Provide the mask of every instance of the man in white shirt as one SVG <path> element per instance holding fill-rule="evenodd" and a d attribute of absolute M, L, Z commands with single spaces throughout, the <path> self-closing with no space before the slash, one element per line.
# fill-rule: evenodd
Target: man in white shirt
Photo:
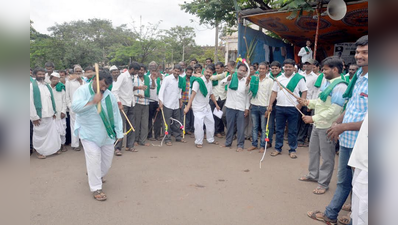
<path fill-rule="evenodd" d="M 134 108 L 135 134 L 135 138 L 139 145 L 144 146 L 149 146 L 149 143 L 146 143 L 147 138 L 148 134 L 149 109 L 150 86 L 154 87 L 149 77 L 145 75 L 146 71 L 146 66 L 140 63 L 140 69 L 137 75 L 134 76 L 134 100 L 136 104 Z"/>
<path fill-rule="evenodd" d="M 219 62 L 215 64 L 215 68 L 217 75 L 211 76 L 210 79 L 212 81 L 213 85 L 213 89 L 212 91 L 215 98 L 219 107 L 222 109 L 224 106 L 226 99 L 227 95 L 227 91 L 225 89 L 225 85 L 222 85 L 221 82 L 226 76 L 225 67 L 223 63 Z M 224 121 L 216 116 L 213 116 L 213 117 L 215 121 L 215 136 L 219 138 L 222 138 L 224 133 Z M 210 104 L 212 112 L 213 110 L 214 112 L 215 105 L 211 100 Z"/>
<path fill-rule="evenodd" d="M 206 125 L 206 137 L 209 144 L 219 144 L 214 139 L 214 120 L 209 101 L 210 98 L 215 105 L 217 110 L 221 110 L 217 103 L 215 98 L 212 92 L 212 83 L 209 78 L 214 75 L 215 69 L 213 65 L 207 65 L 204 76 L 200 78 L 196 78 L 193 82 L 192 87 L 192 95 L 189 101 L 187 106 L 185 108 L 183 113 L 187 114 L 192 105 L 192 109 L 195 117 L 194 127 L 195 125 L 195 143 L 197 148 L 202 148 L 204 136 L 203 126 Z"/>
<path fill-rule="evenodd" d="M 66 107 L 65 87 L 60 81 L 60 74 L 55 72 L 53 72 L 50 77 L 52 91 L 53 93 L 56 106 L 56 117 L 55 122 L 57 126 L 57 129 L 60 135 L 61 141 L 61 151 L 66 153 L 67 149 L 65 146 L 66 138 L 66 113 L 67 105 Z"/>
<path fill-rule="evenodd" d="M 184 77 L 181 78 L 185 79 L 185 83 L 186 81 L 185 92 L 183 89 L 181 98 L 182 100 L 182 106 L 180 114 L 181 118 L 180 119 L 182 122 L 184 118 L 184 110 L 185 108 L 188 104 L 189 100 L 191 97 L 191 79 L 193 72 L 193 68 L 189 65 L 186 69 Z M 190 109 L 185 115 L 186 119 L 185 124 L 185 130 L 186 134 L 191 135 L 194 131 L 194 116 L 192 110 Z"/>
<path fill-rule="evenodd" d="M 290 148 L 289 151 L 289 156 L 293 159 L 297 158 L 296 150 L 297 146 L 297 126 L 299 117 L 295 106 L 299 109 L 301 109 L 301 106 L 296 99 L 296 98 L 284 89 L 280 87 L 279 83 L 290 90 L 296 97 L 300 96 L 299 92 L 302 92 L 301 98 L 306 98 L 308 89 L 302 75 L 292 73 L 294 72 L 295 61 L 291 59 L 286 59 L 283 64 L 285 72 L 283 75 L 276 79 L 280 83 L 274 82 L 270 103 L 268 107 L 268 111 L 272 111 L 272 107 L 275 100 L 277 98 L 276 113 L 276 136 L 275 151 L 271 152 L 271 156 L 276 156 L 280 154 L 282 150 L 284 138 L 284 133 L 286 122 L 288 122 L 288 140 Z"/>
<path fill-rule="evenodd" d="M 227 98 L 225 106 L 226 106 L 227 133 L 226 140 L 225 144 L 220 147 L 231 147 L 233 141 L 234 129 L 236 123 L 237 125 L 237 152 L 243 151 L 245 138 L 244 131 L 244 118 L 248 116 L 249 112 L 250 100 L 248 93 L 249 89 L 246 84 L 246 77 L 248 69 L 245 64 L 239 64 L 237 74 L 233 74 L 229 76 L 222 80 L 222 85 L 228 85 Z"/>
<path fill-rule="evenodd" d="M 182 107 L 181 94 L 182 89 L 179 86 L 179 76 L 182 70 L 181 66 L 175 65 L 173 72 L 173 75 L 168 76 L 164 78 L 159 92 L 159 107 L 164 113 L 164 117 L 166 121 L 163 122 L 167 124 L 168 129 L 165 139 L 165 144 L 168 146 L 172 146 L 170 133 L 172 132 L 173 136 L 175 137 L 177 142 L 181 142 L 186 143 L 186 141 L 182 139 L 182 131 L 177 123 L 175 121 L 171 127 L 170 125 L 172 121 L 171 118 L 176 119 L 180 119 L 180 108 Z M 164 130 L 166 131 L 166 127 L 163 125 Z"/>
<path fill-rule="evenodd" d="M 135 129 L 134 120 L 134 109 L 135 103 L 133 89 L 134 86 L 133 81 L 134 75 L 137 74 L 141 67 L 137 62 L 132 62 L 129 66 L 128 70 L 123 73 L 118 77 L 117 81 L 113 83 L 112 93 L 113 93 L 118 103 L 119 109 L 124 111 L 132 125 Z M 136 152 L 136 149 L 134 148 L 135 136 L 135 131 L 130 131 L 126 136 L 126 151 Z M 122 112 L 122 120 L 124 129 L 128 132 L 131 128 L 125 117 Z M 122 140 L 116 144 L 115 149 L 115 153 L 117 156 L 121 156 Z"/>
<path fill-rule="evenodd" d="M 304 63 L 313 58 L 313 50 L 312 52 L 310 45 L 311 47 L 311 41 L 309 40 L 306 41 L 306 46 L 301 48 L 298 54 L 299 57 L 301 57 L 301 62 Z"/>
<path fill-rule="evenodd" d="M 317 92 L 317 89 L 314 85 L 318 77 L 313 71 L 313 67 L 310 62 L 306 61 L 303 66 L 305 70 L 302 74 L 305 78 L 306 85 L 308 90 L 307 93 L 307 100 L 310 100 L 317 99 L 318 96 L 315 96 Z M 299 119 L 298 122 L 298 147 L 307 147 L 310 145 L 309 144 L 305 142 L 308 137 L 308 140 L 311 133 L 310 124 L 306 124 L 303 120 Z M 304 115 L 309 116 L 313 113 L 306 106 L 301 107 L 301 111 Z M 299 117 L 301 117 L 301 114 L 299 114 Z"/>
<path fill-rule="evenodd" d="M 79 137 L 75 136 L 73 130 L 74 132 L 75 123 L 76 119 L 76 115 L 71 108 L 74 92 L 81 86 L 85 84 L 81 77 L 82 75 L 82 70 L 81 66 L 77 65 L 74 68 L 74 74 L 70 76 L 66 83 L 66 99 L 67 107 L 69 108 L 70 120 L 71 143 L 71 146 L 73 150 L 79 151 L 81 150 L 80 148 Z"/>
<path fill-rule="evenodd" d="M 42 68 L 38 68 L 33 71 L 34 76 L 36 76 L 36 80 L 31 80 L 30 87 L 30 119 L 34 125 L 33 130 L 33 146 L 37 153 L 37 158 L 44 159 L 48 156 L 56 153 L 60 155 L 61 139 L 57 129 L 55 122 L 56 114 L 56 107 L 54 97 L 50 85 L 45 82 L 45 70 Z"/>
<path fill-rule="evenodd" d="M 266 121 L 267 120 L 266 116 L 267 108 L 271 96 L 273 83 L 273 79 L 266 77 L 269 67 L 266 62 L 259 63 L 259 75 L 255 75 L 251 79 L 250 86 L 250 90 L 253 90 L 251 98 L 251 115 L 253 127 L 252 132 L 252 146 L 247 150 L 250 151 L 254 150 L 258 148 L 258 136 L 259 128 L 261 128 L 260 152 L 264 152 L 265 148 Z M 256 92 L 254 96 L 254 92 Z"/>

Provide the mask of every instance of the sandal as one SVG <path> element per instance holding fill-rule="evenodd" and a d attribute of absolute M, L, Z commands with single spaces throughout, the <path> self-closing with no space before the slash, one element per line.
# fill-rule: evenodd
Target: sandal
<path fill-rule="evenodd" d="M 248 151 L 252 151 L 257 149 L 257 147 L 253 146 L 251 146 L 251 147 L 246 150 Z"/>
<path fill-rule="evenodd" d="M 318 186 L 317 188 L 313 190 L 313 193 L 319 195 L 326 193 L 326 192 L 328 189 L 329 188 L 325 188 L 321 186 Z"/>
<path fill-rule="evenodd" d="M 351 216 L 350 218 L 351 213 L 349 213 L 345 216 L 338 217 L 338 222 L 344 225 L 347 225 L 351 223 Z"/>
<path fill-rule="evenodd" d="M 307 211 L 307 216 L 308 216 L 313 219 L 319 221 L 326 223 L 324 224 L 333 225 L 337 225 L 337 220 L 332 220 L 325 216 L 324 213 L 323 213 L 319 211 L 309 211 L 308 213 Z M 321 214 L 323 216 L 317 216 L 317 214 Z"/>
<path fill-rule="evenodd" d="M 271 156 L 276 156 L 281 154 L 282 153 L 276 150 L 272 152 L 271 151 Z"/>
<path fill-rule="evenodd" d="M 243 148 L 237 148 L 236 152 L 240 152 L 244 150 Z"/>
<path fill-rule="evenodd" d="M 210 144 L 218 145 L 220 144 L 216 141 L 212 141 L 214 142 L 207 143 Z"/>
<path fill-rule="evenodd" d="M 96 200 L 100 201 L 104 201 L 108 198 L 107 197 L 102 191 L 103 190 L 98 190 L 93 192 L 93 196 Z"/>
<path fill-rule="evenodd" d="M 200 144 L 196 144 L 196 148 L 201 148 L 204 147 Z"/>
<path fill-rule="evenodd" d="M 171 142 L 167 142 L 166 145 L 168 146 L 172 146 L 172 143 Z"/>
<path fill-rule="evenodd" d="M 65 145 L 61 145 L 61 150 L 62 152 L 66 152 L 67 150 L 67 149 Z"/>
<path fill-rule="evenodd" d="M 301 176 L 298 180 L 300 181 L 309 182 L 317 182 L 317 180 L 309 177 L 308 176 L 304 176 L 302 178 Z"/>
<path fill-rule="evenodd" d="M 290 152 L 292 153 L 289 153 L 290 158 L 295 159 L 297 158 L 297 156 L 295 152 Z"/>
<path fill-rule="evenodd" d="M 37 157 L 37 158 L 42 159 L 46 159 L 46 156 L 42 155 L 37 152 L 36 151 Z"/>
<path fill-rule="evenodd" d="M 259 153 L 264 153 L 265 149 L 266 148 L 261 148 L 259 151 Z"/>
<path fill-rule="evenodd" d="M 122 152 L 118 149 L 115 150 L 115 155 L 118 156 L 122 156 Z"/>
<path fill-rule="evenodd" d="M 72 150 L 79 151 L 81 150 L 80 147 L 72 147 Z"/>
<path fill-rule="evenodd" d="M 134 148 L 127 148 L 126 151 L 137 152 L 138 152 L 138 150 Z"/>
<path fill-rule="evenodd" d="M 106 183 L 106 179 L 105 179 L 102 177 L 101 179 L 102 183 Z"/>
<path fill-rule="evenodd" d="M 351 204 L 349 203 L 345 204 L 344 204 L 342 208 L 342 210 L 347 211 L 351 211 Z"/>

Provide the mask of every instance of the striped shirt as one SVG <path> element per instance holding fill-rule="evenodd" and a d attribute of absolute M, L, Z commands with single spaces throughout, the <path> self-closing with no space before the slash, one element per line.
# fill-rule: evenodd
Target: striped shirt
<path fill-rule="evenodd" d="M 145 91 L 143 90 L 138 89 L 134 91 L 134 96 L 136 104 L 145 105 L 149 105 L 149 97 L 145 97 L 143 98 L 138 96 L 145 96 Z M 145 79 L 141 80 L 138 75 L 135 75 L 134 80 L 134 87 L 138 87 L 145 86 L 144 81 L 144 80 Z M 152 81 L 150 78 L 150 82 L 149 87 L 151 86 Z"/>
<path fill-rule="evenodd" d="M 348 102 L 344 118 L 342 123 L 347 123 L 358 122 L 363 121 L 368 111 L 368 73 L 361 77 L 362 71 L 362 67 L 357 74 L 358 78 L 354 87 L 352 97 Z M 340 145 L 347 148 L 353 148 L 358 135 L 359 131 L 344 131 L 340 136 Z"/>
<path fill-rule="evenodd" d="M 190 81 L 188 80 L 186 80 L 186 87 L 185 92 L 182 92 L 182 102 L 184 103 L 188 103 L 189 99 L 191 95 L 190 85 Z M 186 79 L 186 77 L 183 78 Z"/>

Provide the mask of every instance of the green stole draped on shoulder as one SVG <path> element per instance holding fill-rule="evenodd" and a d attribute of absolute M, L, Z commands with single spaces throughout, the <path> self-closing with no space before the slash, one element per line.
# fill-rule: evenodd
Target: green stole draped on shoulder
<path fill-rule="evenodd" d="M 30 78 L 30 82 L 32 83 L 33 92 L 33 96 L 34 104 L 36 109 L 37 115 L 40 117 L 38 118 L 42 118 L 42 106 L 40 89 L 39 88 L 36 80 L 31 77 Z M 49 84 L 46 84 L 47 87 L 51 95 L 52 106 L 55 114 L 56 114 L 56 107 L 54 98 L 53 94 L 52 89 Z"/>
<path fill-rule="evenodd" d="M 207 96 L 208 92 L 207 88 L 202 78 L 199 78 L 195 77 L 195 80 L 194 78 L 193 80 L 191 76 L 191 88 L 192 90 L 193 84 L 196 80 L 199 84 L 199 89 L 205 98 Z"/>
<path fill-rule="evenodd" d="M 282 75 L 282 72 L 280 72 L 280 73 L 276 75 L 276 79 L 277 78 Z M 274 78 L 275 80 L 275 78 L 272 73 L 271 71 L 270 76 L 273 80 Z"/>
<path fill-rule="evenodd" d="M 146 90 L 144 92 L 145 97 L 150 97 L 150 79 L 148 75 L 144 75 L 144 85 L 147 86 Z"/>
<path fill-rule="evenodd" d="M 157 93 L 158 95 L 161 87 L 161 80 L 159 76 L 156 80 L 157 86 Z"/>
<path fill-rule="evenodd" d="M 306 52 L 309 53 L 309 49 L 306 47 L 304 47 Z"/>
<path fill-rule="evenodd" d="M 55 87 L 57 92 L 62 92 L 63 89 L 65 92 L 65 85 L 61 82 L 59 82 Z"/>
<path fill-rule="evenodd" d="M 213 80 L 212 82 L 212 86 L 217 86 L 219 81 L 217 80 Z M 213 76 L 218 75 L 217 73 L 214 73 Z"/>
<path fill-rule="evenodd" d="M 335 79 L 326 89 L 319 94 L 319 98 L 324 102 L 328 99 L 327 98 L 333 90 L 338 84 L 343 83 L 347 84 L 349 83 L 345 80 L 340 78 L 339 79 Z"/>
<path fill-rule="evenodd" d="M 182 89 L 182 92 L 185 92 L 186 90 L 186 77 L 183 77 L 179 76 L 178 79 L 178 88 Z"/>
<path fill-rule="evenodd" d="M 316 88 L 320 88 L 322 83 L 322 81 L 324 77 L 324 73 L 321 73 L 318 77 L 314 85 Z M 347 79 L 343 73 L 340 75 L 343 80 L 347 81 L 347 83 L 349 82 L 349 78 Z"/>
<path fill-rule="evenodd" d="M 259 86 L 259 76 L 253 75 L 252 77 L 251 75 L 250 86 L 250 92 L 252 93 L 252 97 L 255 98 L 258 92 Z"/>
<path fill-rule="evenodd" d="M 116 135 L 114 129 L 115 128 L 114 121 L 114 117 L 112 104 L 111 99 L 109 94 L 105 99 L 105 101 L 107 112 L 108 118 L 106 115 L 104 111 L 104 109 L 101 104 L 101 109 L 100 116 L 106 129 L 109 138 L 114 139 L 116 138 Z M 95 95 L 94 91 L 92 87 L 92 82 L 90 82 L 89 87 L 90 94 L 93 96 Z M 99 105 L 96 105 L 96 109 L 98 106 Z"/>
<path fill-rule="evenodd" d="M 304 76 L 303 76 L 298 73 L 297 73 L 294 75 L 293 76 L 289 82 L 286 87 L 288 89 L 292 92 L 294 92 L 295 89 L 301 79 L 302 79 L 306 80 Z"/>
<path fill-rule="evenodd" d="M 345 93 L 343 94 L 343 98 L 351 99 L 350 98 L 352 97 L 352 93 L 355 85 L 358 79 L 358 77 L 357 73 L 355 73 L 351 81 L 350 81 Z"/>

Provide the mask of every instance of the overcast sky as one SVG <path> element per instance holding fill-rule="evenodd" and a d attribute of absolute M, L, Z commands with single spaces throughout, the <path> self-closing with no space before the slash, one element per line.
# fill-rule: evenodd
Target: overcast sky
<path fill-rule="evenodd" d="M 55 1 L 41 0 L 30 0 L 30 19 L 34 22 L 33 27 L 41 33 L 49 34 L 47 28 L 53 26 L 57 23 L 59 24 L 76 20 L 86 20 L 92 18 L 106 19 L 111 20 L 114 27 L 123 24 L 127 24 L 129 28 L 132 28 L 132 22 L 135 21 L 135 24 L 138 28 L 140 21 L 140 16 L 142 16 L 142 24 L 145 25 L 149 23 L 156 23 L 161 20 L 163 21 L 160 25 L 160 29 L 168 29 L 174 26 L 190 26 L 194 28 L 196 33 L 196 44 L 201 45 L 210 45 L 214 46 L 214 39 L 215 31 L 203 25 L 199 25 L 198 18 L 181 10 L 179 4 L 184 3 L 184 0 L 115 0 L 111 1 L 107 0 L 59 0 Z M 194 19 L 193 23 L 189 20 Z"/>

